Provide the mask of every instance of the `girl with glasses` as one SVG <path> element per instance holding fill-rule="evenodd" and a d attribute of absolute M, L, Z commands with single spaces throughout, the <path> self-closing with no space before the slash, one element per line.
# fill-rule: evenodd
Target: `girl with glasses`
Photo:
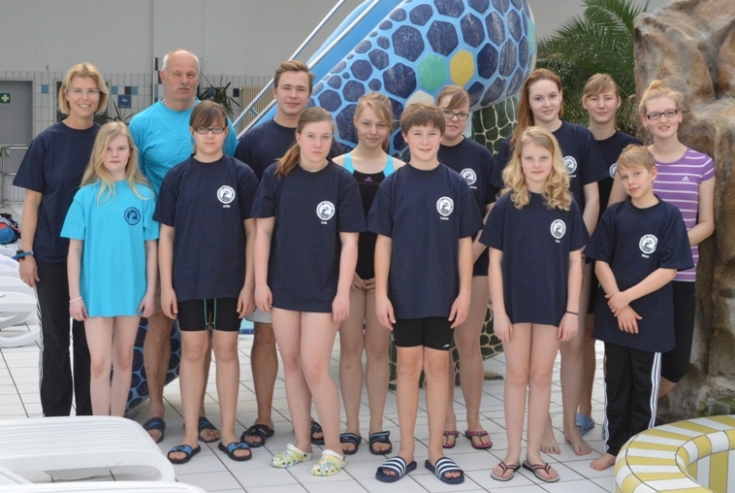
<path fill-rule="evenodd" d="M 229 130 L 226 110 L 217 103 L 205 101 L 195 106 L 190 118 L 190 129 L 194 144 L 194 153 L 192 157 L 169 170 L 162 183 L 155 217 L 161 224 L 159 247 L 159 262 L 161 277 L 161 303 L 164 314 L 171 319 L 178 318 L 181 331 L 182 347 L 180 378 L 185 434 L 181 444 L 172 448 L 168 455 L 169 460 L 177 465 L 187 462 L 200 451 L 198 422 L 199 410 L 206 388 L 205 356 L 209 349 L 210 337 L 216 360 L 216 379 L 221 422 L 221 441 L 217 448 L 234 461 L 250 460 L 252 454 L 247 444 L 238 440 L 235 430 L 235 419 L 238 396 L 240 370 L 237 345 L 241 318 L 254 310 L 254 284 L 253 249 L 255 234 L 255 220 L 251 215 L 251 207 L 257 190 L 258 182 L 252 170 L 239 161 L 224 154 L 223 149 Z"/>
<path fill-rule="evenodd" d="M 662 355 L 659 397 L 664 395 L 681 380 L 689 366 L 695 318 L 696 295 L 695 291 L 696 267 L 699 258 L 698 245 L 714 233 L 715 166 L 711 157 L 687 146 L 680 141 L 678 134 L 685 110 L 685 99 L 683 94 L 670 88 L 666 83 L 660 80 L 653 80 L 642 96 L 638 107 L 642 125 L 652 137 L 652 143 L 648 148 L 655 158 L 658 177 L 654 184 L 654 191 L 659 198 L 678 207 L 682 214 L 687 228 L 694 261 L 694 268 L 678 272 L 674 280 L 674 311 L 675 349 Z M 610 203 L 622 201 L 626 196 L 622 184 L 616 179 Z"/>

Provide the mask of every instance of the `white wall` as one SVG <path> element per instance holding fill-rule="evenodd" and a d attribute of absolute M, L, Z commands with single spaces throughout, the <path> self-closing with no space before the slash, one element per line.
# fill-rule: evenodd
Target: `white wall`
<path fill-rule="evenodd" d="M 178 47 L 189 48 L 202 58 L 204 73 L 215 74 L 264 76 L 271 75 L 275 66 L 288 57 L 338 0 L 0 0 L 0 71 L 65 71 L 73 64 L 83 60 L 91 61 L 104 72 L 131 73 L 151 73 L 152 59 Z M 528 0 L 536 20 L 539 37 L 548 36 L 566 20 L 582 11 L 582 0 Z M 330 23 L 316 44 L 335 28 L 339 21 L 362 0 L 347 0 L 337 20 Z M 651 0 L 649 10 L 665 4 L 668 0 Z"/>

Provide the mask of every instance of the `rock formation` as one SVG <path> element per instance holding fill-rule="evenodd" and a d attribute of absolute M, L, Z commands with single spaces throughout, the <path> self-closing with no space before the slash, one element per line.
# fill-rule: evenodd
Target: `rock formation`
<path fill-rule="evenodd" d="M 638 98 L 653 79 L 660 79 L 685 95 L 688 103 L 679 135 L 682 142 L 713 157 L 716 165 L 715 234 L 701 245 L 697 284 L 697 319 L 690 368 L 681 383 L 660 402 L 660 416 L 665 421 L 707 415 L 735 413 L 735 194 L 735 105 L 735 0 L 674 0 L 668 5 L 636 18 L 635 71 Z"/>

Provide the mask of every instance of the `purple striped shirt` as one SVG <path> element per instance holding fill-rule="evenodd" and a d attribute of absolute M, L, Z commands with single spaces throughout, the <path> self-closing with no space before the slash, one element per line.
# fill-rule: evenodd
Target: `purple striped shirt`
<path fill-rule="evenodd" d="M 687 230 L 692 229 L 697 223 L 699 199 L 699 187 L 701 183 L 714 177 L 715 171 L 713 160 L 707 155 L 688 148 L 684 155 L 676 161 L 669 163 L 656 162 L 658 176 L 654 183 L 654 192 L 663 200 L 676 206 L 682 214 Z M 674 281 L 694 282 L 696 277 L 696 266 L 698 262 L 698 246 L 691 246 L 695 268 L 678 272 Z"/>

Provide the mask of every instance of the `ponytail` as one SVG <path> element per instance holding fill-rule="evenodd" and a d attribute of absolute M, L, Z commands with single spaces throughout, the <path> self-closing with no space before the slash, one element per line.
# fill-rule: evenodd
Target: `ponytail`
<path fill-rule="evenodd" d="M 285 155 L 281 157 L 277 163 L 276 173 L 277 177 L 282 178 L 288 176 L 296 167 L 299 164 L 301 151 L 299 143 L 296 143 L 289 148 Z"/>

